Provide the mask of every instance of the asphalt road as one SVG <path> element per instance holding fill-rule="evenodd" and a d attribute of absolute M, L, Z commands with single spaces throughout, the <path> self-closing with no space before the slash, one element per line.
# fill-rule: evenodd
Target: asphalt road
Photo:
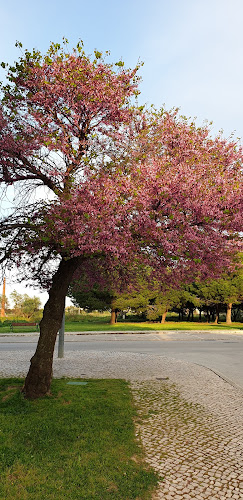
<path fill-rule="evenodd" d="M 202 365 L 213 370 L 220 375 L 229 380 L 243 389 L 243 332 L 237 331 L 233 333 L 223 332 L 191 332 L 169 332 L 134 334 L 83 334 L 65 334 L 65 352 L 72 351 L 96 351 L 129 352 L 146 354 L 147 353 L 181 360 Z M 17 336 L 13 335 L 0 337 L 0 351 L 16 351 L 30 349 L 34 352 L 37 341 L 37 334 Z"/>

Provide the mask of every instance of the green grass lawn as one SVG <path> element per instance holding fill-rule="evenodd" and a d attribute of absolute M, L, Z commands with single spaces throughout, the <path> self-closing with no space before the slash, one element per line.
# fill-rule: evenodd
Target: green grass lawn
<path fill-rule="evenodd" d="M 228 325 L 224 322 L 215 325 L 214 323 L 190 322 L 184 321 L 186 322 L 179 322 L 169 321 L 163 324 L 159 323 L 155 323 L 148 325 L 148 323 L 139 323 L 141 330 L 143 327 L 143 325 L 147 325 L 147 329 L 160 330 L 207 330 L 228 329 L 243 329 L 243 323 L 233 323 L 230 325 Z"/>
<path fill-rule="evenodd" d="M 23 381 L 19 379 L 0 379 L 0 498 L 8 500 L 43 499 L 86 499 L 118 499 L 122 500 L 147 499 L 151 497 L 151 490 L 156 486 L 158 478 L 154 471 L 145 466 L 142 451 L 135 439 L 133 419 L 136 414 L 133 404 L 128 383 L 121 380 L 87 380 L 87 385 L 68 385 L 65 379 L 53 380 L 51 396 L 33 401 L 25 400 L 20 391 Z"/>
<path fill-rule="evenodd" d="M 113 326 L 108 323 L 103 321 L 91 322 L 65 322 L 65 332 L 99 331 L 116 332 L 117 330 L 122 331 L 126 331 L 128 330 L 133 331 L 144 330 L 142 331 L 161 330 L 203 330 L 232 329 L 239 329 L 243 330 L 243 323 L 232 323 L 230 326 L 223 322 L 216 325 L 212 324 L 195 322 L 179 322 L 169 321 L 164 324 L 144 322 L 139 323 L 119 322 Z M 14 333 L 34 332 L 33 327 L 27 326 L 14 327 Z M 10 326 L 0 326 L 0 333 L 10 333 Z"/>
<path fill-rule="evenodd" d="M 194 322 L 176 322 L 170 321 L 163 324 L 159 323 L 150 323 L 146 322 L 136 323 L 125 323 L 119 322 L 115 325 L 111 325 L 103 323 L 102 324 L 98 323 L 66 323 L 65 327 L 65 331 L 68 332 L 75 331 L 79 332 L 86 331 L 124 331 L 128 330 L 133 331 L 141 330 L 145 331 L 158 330 L 205 330 L 226 329 L 243 329 L 243 323 L 233 323 L 230 325 L 226 325 L 226 323 L 213 324 Z"/>

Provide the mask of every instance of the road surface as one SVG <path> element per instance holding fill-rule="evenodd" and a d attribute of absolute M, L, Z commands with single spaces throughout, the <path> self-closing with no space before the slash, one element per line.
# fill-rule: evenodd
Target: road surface
<path fill-rule="evenodd" d="M 65 334 L 65 352 L 72 351 L 97 351 L 124 352 L 148 354 L 152 354 L 158 356 L 164 356 L 205 366 L 210 369 L 239 386 L 243 389 L 243 334 L 240 330 L 230 331 L 199 331 L 195 332 L 189 331 L 169 331 L 145 333 L 141 334 L 137 333 L 129 333 L 123 334 L 113 333 Z M 9 335 L 0 335 L 0 351 L 16 351 L 33 349 L 33 354 L 35 349 L 38 337 L 36 334 L 29 334 L 15 335 L 11 334 L 11 338 Z"/>

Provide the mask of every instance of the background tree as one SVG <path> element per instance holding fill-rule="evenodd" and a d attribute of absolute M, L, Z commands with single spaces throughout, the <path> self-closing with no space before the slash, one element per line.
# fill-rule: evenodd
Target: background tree
<path fill-rule="evenodd" d="M 214 318 L 215 323 L 218 323 L 220 310 L 226 311 L 226 323 L 231 324 L 231 319 L 232 305 L 241 303 L 243 299 L 243 286 L 242 271 L 241 269 L 236 273 L 225 276 L 216 280 L 207 281 L 197 285 L 197 294 L 200 299 L 202 307 L 207 310 L 211 308 L 215 317 Z"/>
<path fill-rule="evenodd" d="M 5 312 L 8 311 L 9 311 L 10 306 L 8 297 L 5 294 L 4 299 L 5 309 L 4 307 Z M 3 296 L 4 295 L 0 294 L 0 302 L 2 305 Z M 3 317 L 4 319 L 4 316 Z"/>
<path fill-rule="evenodd" d="M 106 288 L 102 290 L 98 284 L 93 285 L 93 287 L 88 290 L 82 290 L 82 284 L 79 280 L 79 283 L 76 282 L 75 285 L 71 285 L 69 288 L 69 297 L 71 297 L 74 302 L 76 306 L 82 307 L 84 309 L 88 312 L 97 311 L 111 311 L 111 318 L 110 323 L 115 325 L 116 319 L 117 311 L 113 304 L 114 298 L 114 293 Z"/>
<path fill-rule="evenodd" d="M 111 315 L 110 324 L 116 324 L 119 311 L 126 311 L 131 310 L 138 314 L 146 311 L 148 303 L 148 299 L 145 295 L 144 290 L 140 290 L 140 292 L 134 289 L 129 292 L 114 292 L 111 290 L 106 289 L 102 290 L 96 283 L 89 291 L 82 291 L 76 288 L 78 284 L 69 295 L 74 301 L 75 305 L 84 308 L 87 312 L 98 311 L 110 311 Z"/>
<path fill-rule="evenodd" d="M 10 295 L 11 298 L 13 302 L 13 311 L 15 316 L 19 318 L 21 317 L 27 320 L 37 317 L 41 307 L 41 302 L 39 298 L 40 297 L 34 296 L 35 297 L 30 297 L 26 294 L 19 294 L 15 289 Z"/>
<path fill-rule="evenodd" d="M 20 316 L 21 314 L 22 304 L 24 299 L 23 295 L 22 295 L 15 290 L 10 294 L 10 296 L 13 302 L 13 311 L 16 316 Z"/>
<path fill-rule="evenodd" d="M 167 313 L 175 307 L 179 303 L 181 291 L 180 288 L 176 289 L 172 287 L 170 288 L 161 287 L 157 286 L 157 291 L 155 288 L 153 296 L 150 297 L 150 303 L 147 308 L 146 315 L 149 320 L 160 320 L 161 323 L 165 323 Z"/>
<path fill-rule="evenodd" d="M 26 51 L 17 63 L 8 69 L 8 84 L 2 88 L 0 124 L 1 181 L 4 189 L 13 184 L 21 189 L 21 197 L 12 212 L 6 214 L 1 223 L 1 261 L 10 265 L 18 265 L 24 276 L 38 281 L 49 290 L 49 300 L 45 306 L 40 326 L 40 337 L 24 386 L 25 396 L 33 398 L 46 394 L 50 387 L 54 346 L 63 313 L 65 296 L 75 271 L 89 260 L 98 256 L 105 259 L 112 273 L 131 262 L 140 262 L 154 270 L 158 280 L 176 283 L 180 280 L 190 279 L 200 270 L 200 277 L 215 276 L 222 267 L 229 268 L 232 253 L 239 249 L 236 242 L 240 228 L 242 153 L 235 143 L 219 138 L 211 139 L 207 128 L 197 128 L 195 124 L 180 118 L 176 112 L 148 111 L 136 108 L 130 99 L 137 95 L 137 69 L 125 70 L 121 60 L 114 66 L 105 62 L 99 52 L 95 51 L 94 57 L 87 57 L 80 42 L 71 53 L 57 44 L 52 44 L 47 54 L 42 56 L 39 51 Z"/>
<path fill-rule="evenodd" d="M 25 297 L 22 306 L 22 311 L 23 317 L 27 319 L 27 320 L 40 318 L 39 317 L 39 315 L 41 306 L 41 302 L 39 298 L 40 297 L 33 296 L 35 297 L 29 297 L 25 295 Z"/>
<path fill-rule="evenodd" d="M 69 295 L 74 301 L 78 305 L 89 311 L 98 310 L 111 310 L 111 316 L 110 324 L 116 324 L 118 312 L 128 309 L 132 309 L 139 312 L 146 309 L 149 294 L 148 285 L 148 273 L 138 265 L 121 265 L 117 263 L 115 269 L 111 267 L 109 261 L 103 258 L 95 258 L 88 261 L 74 274 L 74 278 L 69 288 Z"/>
<path fill-rule="evenodd" d="M 112 295 L 107 291 L 100 290 L 98 286 L 93 286 L 93 288 L 88 291 L 83 291 L 75 289 L 73 292 L 69 291 L 69 295 L 73 300 L 75 305 L 84 309 L 88 312 L 97 311 L 101 312 L 106 311 L 111 309 Z"/>

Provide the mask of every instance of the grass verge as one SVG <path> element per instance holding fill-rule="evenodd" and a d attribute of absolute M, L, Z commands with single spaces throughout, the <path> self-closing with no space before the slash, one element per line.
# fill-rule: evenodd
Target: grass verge
<path fill-rule="evenodd" d="M 215 330 L 229 330 L 236 329 L 243 330 L 243 323 L 232 323 L 230 326 L 225 323 L 214 324 L 194 322 L 175 322 L 169 321 L 164 324 L 143 322 L 139 323 L 124 323 L 120 322 L 115 325 L 111 325 L 107 323 L 92 322 L 65 322 L 65 332 L 97 331 L 116 332 L 117 330 L 126 332 L 127 330 L 136 332 L 142 330 L 147 332 L 157 330 L 161 331 L 178 330 L 182 331 L 185 330 L 195 331 L 208 330 L 214 331 Z M 6 327 L 0 327 L 0 333 L 9 333 L 10 335 L 14 333 L 22 333 L 33 332 L 33 327 L 29 326 L 21 327 L 15 327 L 13 333 L 9 331 L 9 327 L 5 326 Z"/>
<path fill-rule="evenodd" d="M 0 379 L 0 497 L 8 500 L 51 499 L 117 499 L 126 500 L 150 498 L 150 492 L 157 484 L 158 478 L 154 471 L 145 466 L 142 452 L 135 439 L 133 419 L 136 413 L 132 401 L 129 385 L 124 380 L 87 380 L 87 385 L 68 385 L 66 379 L 54 380 L 52 386 L 52 395 L 35 401 L 25 400 L 20 391 L 23 381 L 19 379 Z"/>

